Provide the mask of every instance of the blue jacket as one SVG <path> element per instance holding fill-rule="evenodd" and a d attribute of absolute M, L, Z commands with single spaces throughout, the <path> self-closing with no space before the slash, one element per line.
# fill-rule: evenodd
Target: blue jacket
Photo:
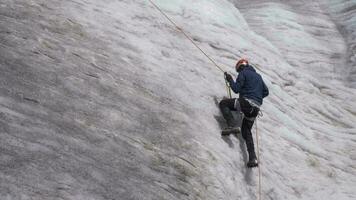
<path fill-rule="evenodd" d="M 249 65 L 245 67 L 239 73 L 235 83 L 232 79 L 230 85 L 233 91 L 240 94 L 240 98 L 246 98 L 254 101 L 260 105 L 262 105 L 263 102 L 263 98 L 269 95 L 269 91 L 262 78 L 256 71 L 252 66 Z"/>

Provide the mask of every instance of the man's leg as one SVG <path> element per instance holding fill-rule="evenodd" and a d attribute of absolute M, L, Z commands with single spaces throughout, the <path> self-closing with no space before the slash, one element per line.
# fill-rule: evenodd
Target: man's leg
<path fill-rule="evenodd" d="M 256 159 L 256 156 L 254 146 L 253 138 L 251 130 L 254 123 L 254 121 L 244 118 L 242 123 L 242 127 L 241 129 L 242 135 L 246 143 L 247 149 L 249 156 L 249 160 Z"/>
<path fill-rule="evenodd" d="M 237 124 L 234 119 L 233 115 L 232 115 L 231 111 L 235 111 L 236 110 L 235 107 L 236 98 L 232 98 L 234 99 L 223 99 L 219 104 L 219 106 L 224 118 L 226 121 L 229 127 L 235 127 Z"/>
<path fill-rule="evenodd" d="M 248 102 L 243 99 L 240 100 L 241 109 L 244 114 L 244 118 L 243 120 L 241 129 L 242 135 L 245 140 L 249 156 L 249 160 L 247 164 L 248 167 L 254 167 L 258 166 L 258 163 L 256 157 L 254 146 L 253 138 L 251 130 L 253 126 L 255 118 L 258 114 L 259 113 L 259 109 L 255 107 L 252 107 Z"/>

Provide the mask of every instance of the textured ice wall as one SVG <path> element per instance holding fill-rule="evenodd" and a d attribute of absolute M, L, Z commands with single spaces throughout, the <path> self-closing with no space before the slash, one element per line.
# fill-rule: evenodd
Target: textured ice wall
<path fill-rule="evenodd" d="M 0 2 L 0 154 L 0 199 L 163 199 L 256 199 L 256 170 L 247 170 L 245 166 L 246 156 L 243 143 L 233 136 L 221 138 L 219 123 L 221 117 L 215 103 L 226 94 L 221 73 L 204 57 L 146 1 L 136 0 L 108 1 L 80 0 L 69 1 L 45 0 L 5 0 Z M 355 90 L 346 86 L 347 78 L 343 72 L 353 68 L 348 61 L 352 40 L 346 40 L 351 34 L 342 32 L 339 26 L 352 27 L 355 23 L 338 18 L 356 10 L 350 4 L 302 1 L 232 1 L 210 0 L 189 2 L 180 0 L 156 1 L 210 55 L 230 73 L 237 58 L 244 56 L 261 65 L 260 71 L 272 91 L 263 108 L 265 115 L 260 121 L 263 185 L 263 199 L 355 199 L 355 123 L 356 119 Z M 351 12 L 337 9 L 341 5 Z"/>
<path fill-rule="evenodd" d="M 334 1 L 336 0 L 322 1 L 321 5 L 327 10 L 331 18 L 336 24 L 338 29 L 343 36 L 345 41 L 347 44 L 347 48 L 346 61 L 345 63 L 347 67 L 346 73 L 348 74 L 347 79 L 348 84 L 355 88 L 356 86 L 356 8 L 356 1 Z"/>

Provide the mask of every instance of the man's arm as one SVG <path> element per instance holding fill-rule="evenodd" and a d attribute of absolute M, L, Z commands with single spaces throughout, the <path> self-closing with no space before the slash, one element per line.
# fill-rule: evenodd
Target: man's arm
<path fill-rule="evenodd" d="M 267 97 L 269 94 L 269 90 L 264 82 L 265 81 L 261 81 L 263 82 L 263 98 Z"/>
<path fill-rule="evenodd" d="M 245 76 L 244 76 L 243 72 L 240 72 L 236 80 L 236 81 L 235 83 L 232 79 L 230 82 L 229 81 L 231 89 L 236 93 L 236 94 L 240 92 L 245 80 Z"/>

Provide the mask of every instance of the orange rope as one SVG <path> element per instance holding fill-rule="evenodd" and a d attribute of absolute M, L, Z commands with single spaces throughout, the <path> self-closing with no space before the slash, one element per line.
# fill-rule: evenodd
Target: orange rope
<path fill-rule="evenodd" d="M 189 35 L 172 20 L 151 0 L 147 0 L 167 19 L 171 24 L 175 26 L 175 28 L 181 32 L 190 42 L 206 56 L 220 71 L 225 72 L 213 59 L 199 47 Z"/>
<path fill-rule="evenodd" d="M 212 58 L 199 47 L 189 35 L 172 20 L 151 0 L 148 0 L 167 20 L 171 22 L 170 23 L 186 37 L 196 48 L 200 50 L 200 52 L 204 54 L 220 71 L 225 72 Z M 257 154 L 259 166 L 259 200 L 261 200 L 261 171 L 260 164 L 259 145 L 257 127 L 257 119 L 256 121 L 256 131 L 257 149 Z M 228 88 L 227 87 L 229 97 L 231 98 L 231 90 L 226 81 Z"/>
<path fill-rule="evenodd" d="M 258 193 L 258 200 L 261 200 L 262 191 L 260 190 L 262 189 L 261 186 L 261 170 L 260 155 L 259 143 L 258 132 L 257 121 L 257 117 L 256 120 L 256 126 L 255 124 L 256 130 L 256 140 L 257 152 L 258 168 L 259 176 L 258 180 L 259 178 Z"/>

